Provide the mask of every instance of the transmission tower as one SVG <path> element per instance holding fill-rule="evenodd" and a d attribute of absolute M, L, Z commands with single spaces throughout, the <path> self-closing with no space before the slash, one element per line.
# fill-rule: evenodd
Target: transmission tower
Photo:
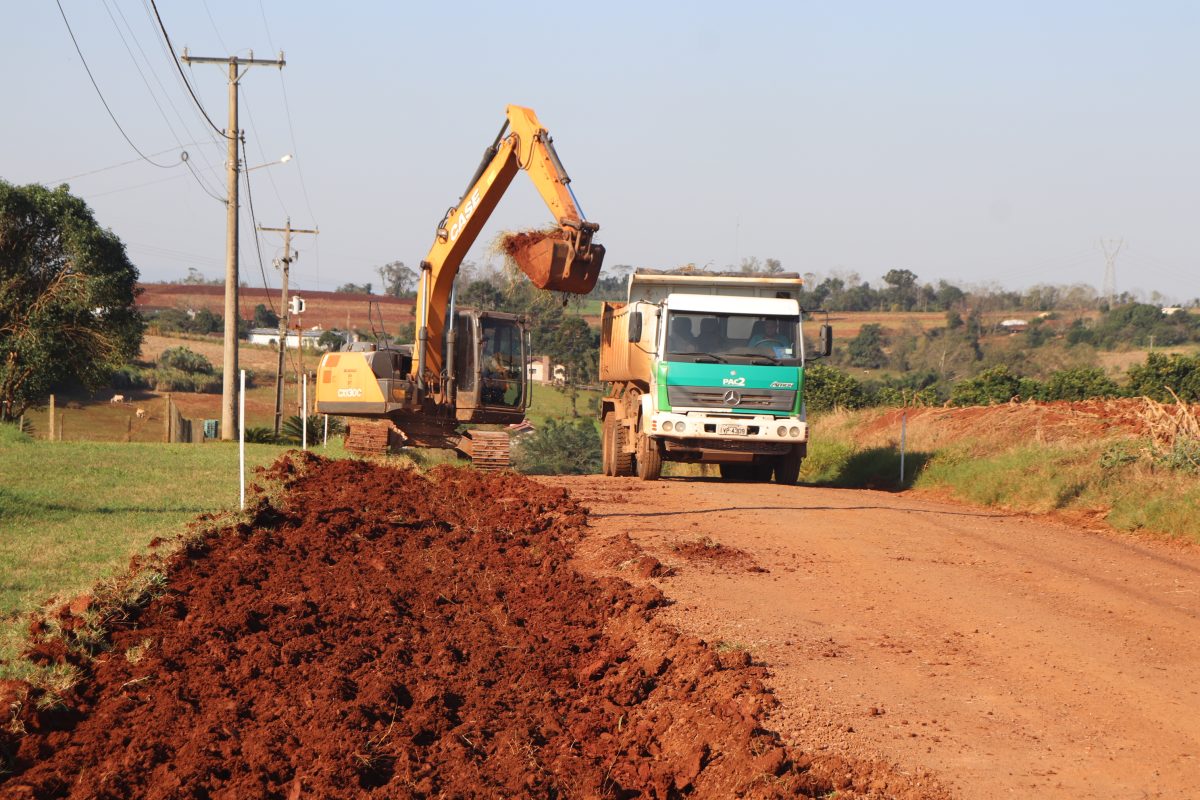
<path fill-rule="evenodd" d="M 1114 303 L 1116 292 L 1116 259 L 1124 244 L 1123 239 L 1105 241 L 1101 238 L 1100 246 L 1105 256 L 1106 264 L 1102 293 L 1105 297 L 1110 308 Z"/>

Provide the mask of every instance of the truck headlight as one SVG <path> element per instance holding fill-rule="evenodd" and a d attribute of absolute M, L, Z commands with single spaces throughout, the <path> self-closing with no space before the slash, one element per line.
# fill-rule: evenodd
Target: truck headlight
<path fill-rule="evenodd" d="M 793 438 L 798 438 L 800 435 L 800 431 L 799 427 L 791 427 L 789 431 L 789 435 Z"/>
<path fill-rule="evenodd" d="M 787 435 L 787 426 L 779 426 L 777 429 L 777 436 L 782 437 Z"/>
<path fill-rule="evenodd" d="M 662 430 L 665 432 L 672 432 L 674 428 L 674 423 L 670 421 L 664 421 L 662 424 Z"/>
<path fill-rule="evenodd" d="M 674 426 L 675 433 L 680 434 L 686 431 L 686 423 L 682 421 L 677 421 Z"/>

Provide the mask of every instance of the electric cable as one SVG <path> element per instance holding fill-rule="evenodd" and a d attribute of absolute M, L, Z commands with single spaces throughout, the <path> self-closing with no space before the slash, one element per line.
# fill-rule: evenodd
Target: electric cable
<path fill-rule="evenodd" d="M 248 203 L 255 240 L 255 247 L 265 292 L 273 314 L 277 314 L 274 307 L 262 257 L 260 237 L 254 207 L 249 173 L 248 169 L 243 171 L 246 186 Z M 245 141 L 244 137 L 241 142 L 244 163 L 248 163 Z"/>
<path fill-rule="evenodd" d="M 146 162 L 156 167 L 167 169 L 176 167 L 179 163 L 160 164 L 144 154 L 133 142 L 116 117 L 100 89 L 84 56 L 62 6 L 61 0 L 55 0 L 65 25 L 79 57 L 97 94 L 114 124 L 131 148 Z"/>
<path fill-rule="evenodd" d="M 149 0 L 152 9 L 156 20 L 165 40 L 173 62 L 196 105 L 214 131 L 225 139 L 233 138 L 237 133 L 228 133 L 224 131 L 215 124 L 200 101 L 182 69 L 181 65 L 176 55 L 168 33 L 158 11 L 155 0 Z"/>

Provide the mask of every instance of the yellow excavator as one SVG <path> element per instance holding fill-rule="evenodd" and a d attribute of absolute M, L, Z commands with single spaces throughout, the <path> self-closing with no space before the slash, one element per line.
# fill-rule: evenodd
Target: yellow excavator
<path fill-rule="evenodd" d="M 347 351 L 323 355 L 316 376 L 316 413 L 353 417 L 348 427 L 346 448 L 359 453 L 385 453 L 404 446 L 456 449 L 482 468 L 503 468 L 509 464 L 509 435 L 503 431 L 468 430 L 471 424 L 510 424 L 522 421 L 528 401 L 530 343 L 525 320 L 514 314 L 456 308 L 454 285 L 460 264 L 519 170 L 526 170 L 554 217 L 556 227 L 505 236 L 502 248 L 539 289 L 584 294 L 595 286 L 604 257 L 604 247 L 591 239 L 600 227 L 584 218 L 550 135 L 530 108 L 509 105 L 505 121 L 458 202 L 438 224 L 435 240 L 421 267 L 415 312 L 416 343 L 396 346 L 363 342 L 351 344 Z"/>

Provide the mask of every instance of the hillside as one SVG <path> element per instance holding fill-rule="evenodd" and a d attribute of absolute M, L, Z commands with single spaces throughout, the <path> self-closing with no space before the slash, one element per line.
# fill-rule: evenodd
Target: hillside
<path fill-rule="evenodd" d="M 330 292 L 309 291 L 300 286 L 288 293 L 301 296 L 306 302 L 306 310 L 301 323 L 306 327 L 371 330 L 368 307 L 377 303 L 386 331 L 394 334 L 398 327 L 413 321 L 413 300 L 385 296 Z M 139 284 L 142 293 L 137 299 L 137 305 L 144 313 L 161 309 L 198 310 L 206 308 L 214 314 L 224 314 L 224 287 L 219 285 L 164 284 Z M 268 291 L 260 287 L 242 287 L 239 294 L 240 314 L 244 319 L 253 319 L 255 305 L 262 304 L 279 312 L 279 292 L 275 289 Z M 379 325 L 377 316 L 374 324 Z"/>

